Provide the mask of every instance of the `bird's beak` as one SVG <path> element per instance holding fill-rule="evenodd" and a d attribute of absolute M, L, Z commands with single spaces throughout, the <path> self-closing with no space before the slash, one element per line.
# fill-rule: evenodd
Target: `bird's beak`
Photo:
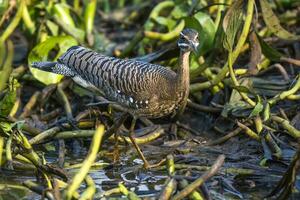
<path fill-rule="evenodd" d="M 193 51 L 196 53 L 198 53 L 198 50 L 199 42 L 193 42 L 192 45 Z"/>

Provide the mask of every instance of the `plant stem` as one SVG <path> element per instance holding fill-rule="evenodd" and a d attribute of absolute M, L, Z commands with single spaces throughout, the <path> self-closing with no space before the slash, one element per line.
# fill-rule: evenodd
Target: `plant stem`
<path fill-rule="evenodd" d="M 82 166 L 78 172 L 74 177 L 67 190 L 65 194 L 66 195 L 66 199 L 72 199 L 73 195 L 80 186 L 82 182 L 88 173 L 90 169 L 90 168 L 96 159 L 98 151 L 99 151 L 103 136 L 105 132 L 104 130 L 104 126 L 102 125 L 100 125 L 96 130 L 91 144 L 90 147 L 89 153 L 85 160 L 84 159 L 83 164 Z"/>

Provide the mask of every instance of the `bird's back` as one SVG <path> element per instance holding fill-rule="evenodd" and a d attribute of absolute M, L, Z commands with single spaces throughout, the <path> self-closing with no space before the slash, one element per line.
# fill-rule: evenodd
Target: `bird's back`
<path fill-rule="evenodd" d="M 77 46 L 72 47 L 58 59 L 58 62 L 65 65 L 73 71 L 76 77 L 79 77 L 103 91 L 108 99 L 116 102 L 130 109 L 130 111 L 141 116 L 152 117 L 159 117 L 173 112 L 176 106 L 178 95 L 174 94 L 176 91 L 176 73 L 164 67 L 158 65 L 132 60 L 121 59 L 105 56 L 83 47 Z"/>

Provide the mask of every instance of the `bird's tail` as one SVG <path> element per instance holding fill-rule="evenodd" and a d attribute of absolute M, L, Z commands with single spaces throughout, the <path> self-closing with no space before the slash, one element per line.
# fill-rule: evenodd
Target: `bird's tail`
<path fill-rule="evenodd" d="M 43 71 L 52 72 L 54 71 L 55 65 L 58 63 L 56 62 L 33 62 L 31 65 L 31 67 L 39 69 Z"/>
<path fill-rule="evenodd" d="M 73 77 L 75 74 L 69 67 L 61 63 L 57 62 L 49 62 L 45 61 L 47 62 L 33 62 L 31 65 L 32 67 L 40 70 L 54 73 L 64 75 L 64 76 L 68 76 Z"/>

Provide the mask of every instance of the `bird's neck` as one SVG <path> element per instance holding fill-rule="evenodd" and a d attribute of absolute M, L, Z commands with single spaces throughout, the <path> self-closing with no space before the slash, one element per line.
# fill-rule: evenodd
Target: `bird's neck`
<path fill-rule="evenodd" d="M 177 114 L 176 112 L 175 118 L 176 120 L 180 117 L 184 110 L 186 106 L 189 93 L 189 84 L 190 80 L 189 73 L 189 58 L 190 52 L 182 52 L 181 50 L 180 54 L 179 63 L 179 69 L 177 73 L 177 92 L 179 92 L 178 107 Z"/>
<path fill-rule="evenodd" d="M 181 50 L 179 60 L 179 68 L 177 74 L 177 86 L 180 92 L 184 91 L 186 94 L 185 93 L 185 98 L 187 98 L 189 89 L 190 76 L 189 73 L 189 58 L 190 52 L 182 52 Z"/>

